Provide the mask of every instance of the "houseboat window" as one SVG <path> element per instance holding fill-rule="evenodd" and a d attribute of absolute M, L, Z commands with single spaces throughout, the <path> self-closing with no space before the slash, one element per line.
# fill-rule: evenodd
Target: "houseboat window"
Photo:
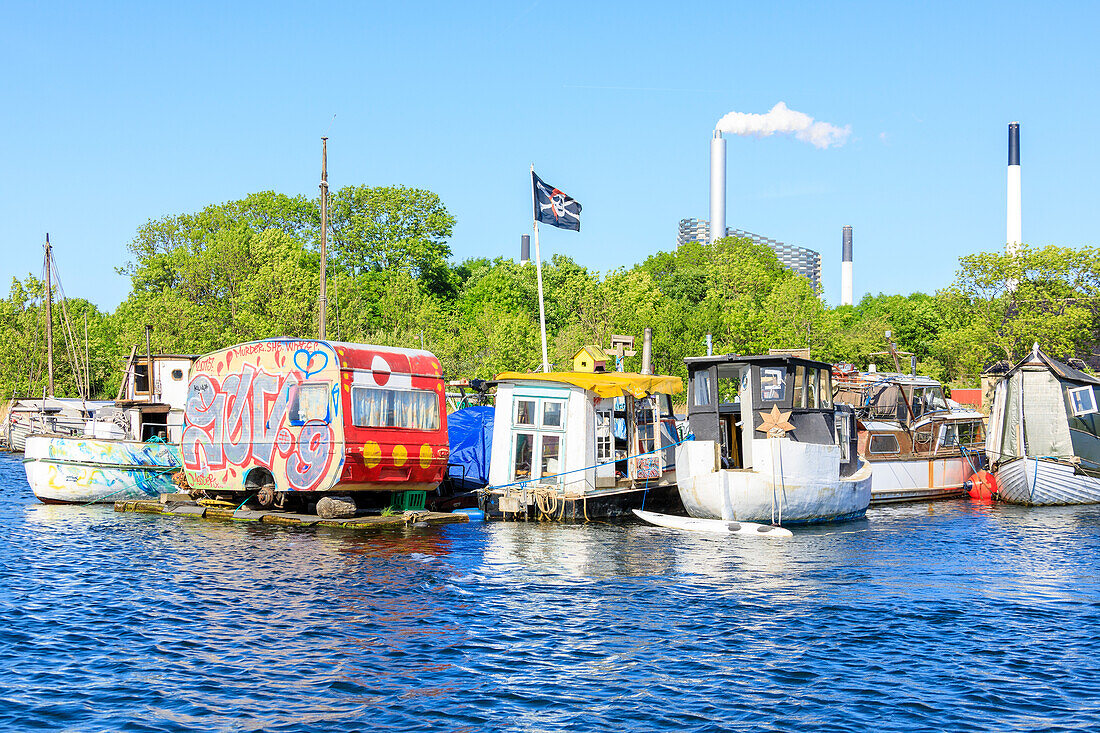
<path fill-rule="evenodd" d="M 959 428 L 958 424 L 946 424 L 941 427 L 939 447 L 950 447 L 959 445 Z"/>
<path fill-rule="evenodd" d="M 820 405 L 822 409 L 832 409 L 833 405 L 833 395 L 830 370 L 822 368 L 819 372 L 819 391 Z"/>
<path fill-rule="evenodd" d="M 984 442 L 984 424 L 980 421 L 969 421 L 971 422 L 961 423 L 959 429 L 959 439 L 963 445 L 972 445 Z"/>
<path fill-rule="evenodd" d="M 1067 392 L 1071 402 L 1072 414 L 1077 417 L 1098 412 L 1097 405 L 1094 392 L 1091 386 L 1069 389 Z"/>
<path fill-rule="evenodd" d="M 984 441 L 984 430 L 981 421 L 967 421 L 943 425 L 941 429 L 940 447 L 948 447 L 980 443 Z"/>
<path fill-rule="evenodd" d="M 635 400 L 635 420 L 638 442 L 638 448 L 640 453 L 650 453 L 656 449 L 655 436 L 658 425 L 658 416 L 653 403 L 653 396 Z"/>
<path fill-rule="evenodd" d="M 535 425 L 535 401 L 520 399 L 516 401 L 516 410 L 515 425 Z"/>
<path fill-rule="evenodd" d="M 542 435 L 541 453 L 540 462 L 540 477 L 556 476 L 560 471 L 560 453 L 561 435 Z"/>
<path fill-rule="evenodd" d="M 550 401 L 548 400 L 543 402 L 543 427 L 562 427 L 562 411 L 563 403 L 558 401 Z"/>
<path fill-rule="evenodd" d="M 792 406 L 796 408 L 801 407 L 806 407 L 806 392 L 804 386 L 805 384 L 806 370 L 804 366 L 798 365 L 795 370 L 793 385 L 793 396 Z"/>
<path fill-rule="evenodd" d="M 889 434 L 871 435 L 868 450 L 870 454 L 895 454 L 900 452 L 900 447 L 896 436 Z"/>
<path fill-rule="evenodd" d="M 514 479 L 529 479 L 531 475 L 533 444 L 533 435 L 525 433 L 515 435 L 514 465 L 514 471 L 513 475 Z"/>
<path fill-rule="evenodd" d="M 696 372 L 693 377 L 694 391 L 694 404 L 697 406 L 708 405 L 712 404 L 710 370 Z"/>
<path fill-rule="evenodd" d="M 760 369 L 761 391 L 761 399 L 767 401 L 783 401 L 785 396 L 786 367 L 763 367 Z"/>
<path fill-rule="evenodd" d="M 612 416 L 610 411 L 596 410 L 596 455 L 597 463 L 605 463 L 610 462 L 613 458 L 613 443 L 612 428 L 611 424 Z"/>
<path fill-rule="evenodd" d="M 938 411 L 946 411 L 948 408 L 941 387 L 913 388 L 912 406 L 914 417 L 919 417 L 925 414 Z"/>
<path fill-rule="evenodd" d="M 171 378 L 175 381 L 181 381 L 183 377 L 183 373 L 181 369 L 174 369 L 171 373 Z"/>
<path fill-rule="evenodd" d="M 811 370 L 807 376 L 806 391 L 806 407 L 816 410 L 819 406 L 819 393 L 818 374 L 817 370 Z"/>
<path fill-rule="evenodd" d="M 851 438 L 850 429 L 850 422 L 848 418 L 848 413 L 836 413 L 834 416 L 834 428 L 836 444 L 841 448 L 841 463 L 847 463 L 850 459 L 850 442 Z"/>
<path fill-rule="evenodd" d="M 435 392 L 424 390 L 398 390 L 353 386 L 351 391 L 352 411 L 352 423 L 357 427 L 389 427 L 422 430 L 438 430 L 440 425 L 440 411 L 438 397 Z"/>

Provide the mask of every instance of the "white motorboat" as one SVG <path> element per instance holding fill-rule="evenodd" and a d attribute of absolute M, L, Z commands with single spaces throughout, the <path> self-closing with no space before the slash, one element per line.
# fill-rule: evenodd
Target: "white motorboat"
<path fill-rule="evenodd" d="M 862 372 L 840 365 L 833 368 L 835 401 L 851 405 L 856 412 L 859 454 L 872 465 L 872 504 L 954 498 L 964 495 L 972 477 L 984 467 L 984 417 L 980 412 L 952 403 L 945 398 L 941 383 L 929 377 L 893 372 Z"/>

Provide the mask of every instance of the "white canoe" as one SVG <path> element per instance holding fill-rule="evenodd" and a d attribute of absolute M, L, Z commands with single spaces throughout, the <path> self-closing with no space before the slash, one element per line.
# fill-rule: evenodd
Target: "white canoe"
<path fill-rule="evenodd" d="M 663 514 L 636 509 L 632 509 L 633 513 L 641 519 L 655 525 L 670 528 L 697 532 L 778 538 L 784 538 L 794 536 L 791 531 L 781 527 L 756 523 L 696 518 Z"/>

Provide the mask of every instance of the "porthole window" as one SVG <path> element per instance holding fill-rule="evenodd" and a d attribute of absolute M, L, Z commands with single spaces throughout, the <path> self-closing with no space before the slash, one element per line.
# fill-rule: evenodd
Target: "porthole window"
<path fill-rule="evenodd" d="M 183 373 L 181 369 L 174 369 L 171 373 L 171 378 L 175 381 L 181 381 L 183 377 Z"/>

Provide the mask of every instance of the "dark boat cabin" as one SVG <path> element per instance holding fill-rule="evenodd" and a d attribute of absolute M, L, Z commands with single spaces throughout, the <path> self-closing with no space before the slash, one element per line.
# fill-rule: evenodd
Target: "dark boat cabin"
<path fill-rule="evenodd" d="M 777 409 L 793 429 L 784 430 L 782 437 L 798 442 L 840 445 L 842 473 L 846 475 L 855 470 L 858 464 L 854 413 L 847 405 L 834 405 L 830 364 L 792 356 L 749 356 L 723 355 L 685 358 L 688 370 L 688 421 L 695 440 L 714 440 L 719 446 L 721 463 L 724 468 L 752 469 L 752 441 L 768 439 L 769 433 L 760 428 L 771 422 L 764 419 Z"/>

